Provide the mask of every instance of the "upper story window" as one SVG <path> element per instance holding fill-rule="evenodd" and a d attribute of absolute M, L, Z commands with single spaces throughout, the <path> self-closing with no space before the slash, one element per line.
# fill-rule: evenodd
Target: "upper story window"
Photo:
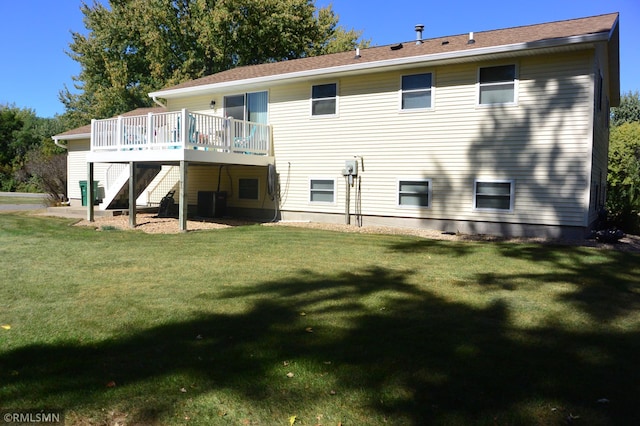
<path fill-rule="evenodd" d="M 407 75 L 402 76 L 401 101 L 401 110 L 418 109 L 427 109 L 432 107 L 432 73 L 424 73 L 422 74 Z"/>
<path fill-rule="evenodd" d="M 516 101 L 515 97 L 516 91 L 516 65 L 504 65 L 500 66 L 484 67 L 479 69 L 479 105 L 504 104 L 514 104 Z"/>
<path fill-rule="evenodd" d="M 336 115 L 337 111 L 337 83 L 330 83 L 328 84 L 316 85 L 312 86 L 312 107 L 311 105 L 312 116 Z"/>

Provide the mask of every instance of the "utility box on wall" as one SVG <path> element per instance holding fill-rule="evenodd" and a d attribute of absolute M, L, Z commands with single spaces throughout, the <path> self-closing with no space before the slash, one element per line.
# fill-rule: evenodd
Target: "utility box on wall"
<path fill-rule="evenodd" d="M 216 217 L 224 217 L 226 213 L 227 194 L 226 191 L 198 191 L 197 215 L 200 217 L 207 217 L 211 218 Z"/>

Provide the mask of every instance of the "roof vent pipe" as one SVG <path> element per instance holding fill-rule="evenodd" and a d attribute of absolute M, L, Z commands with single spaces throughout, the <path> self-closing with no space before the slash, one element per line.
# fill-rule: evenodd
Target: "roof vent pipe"
<path fill-rule="evenodd" d="M 416 45 L 422 44 L 423 42 L 423 36 L 422 34 L 424 29 L 424 25 L 420 24 L 416 24 L 418 25 L 415 25 L 416 37 Z"/>
<path fill-rule="evenodd" d="M 474 34 L 473 32 L 469 32 L 469 38 L 467 44 L 473 44 L 475 43 Z"/>

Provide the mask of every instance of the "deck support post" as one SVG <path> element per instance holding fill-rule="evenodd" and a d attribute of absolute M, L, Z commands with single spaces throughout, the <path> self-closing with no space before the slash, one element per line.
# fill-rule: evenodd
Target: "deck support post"
<path fill-rule="evenodd" d="M 188 207 L 187 184 L 187 176 L 188 162 L 181 160 L 180 163 L 180 185 L 179 208 L 179 227 L 181 232 L 187 232 L 187 219 Z"/>
<path fill-rule="evenodd" d="M 130 162 L 129 165 L 129 228 L 135 228 L 137 224 L 136 223 L 136 193 L 135 189 L 136 185 L 136 172 L 135 162 Z"/>
<path fill-rule="evenodd" d="M 87 162 L 87 183 L 86 194 L 87 216 L 87 220 L 90 222 L 94 222 L 94 202 L 95 196 L 93 188 L 94 188 L 94 177 L 93 179 L 94 171 L 94 162 Z"/>

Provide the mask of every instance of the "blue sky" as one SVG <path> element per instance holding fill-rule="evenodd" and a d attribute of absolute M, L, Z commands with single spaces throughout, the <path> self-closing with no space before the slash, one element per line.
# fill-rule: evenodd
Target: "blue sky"
<path fill-rule="evenodd" d="M 640 38 L 640 0 L 541 0 L 509 1 L 485 0 L 481 2 L 464 0 L 435 2 L 408 0 L 315 0 L 318 7 L 333 4 L 333 8 L 340 18 L 340 24 L 346 28 L 363 30 L 363 37 L 370 40 L 374 46 L 412 40 L 415 36 L 414 25 L 420 23 L 425 25 L 424 38 L 435 37 L 554 21 L 620 11 L 621 53 L 621 92 L 640 90 L 640 48 L 637 43 Z M 16 1 L 0 0 L 0 34 L 2 58 L 0 62 L 0 104 L 13 104 L 22 108 L 32 108 L 40 117 L 50 117 L 65 112 L 57 94 L 66 86 L 73 88 L 72 76 L 79 74 L 79 66 L 65 54 L 71 39 L 71 31 L 84 32 L 79 0 L 26 0 Z"/>

